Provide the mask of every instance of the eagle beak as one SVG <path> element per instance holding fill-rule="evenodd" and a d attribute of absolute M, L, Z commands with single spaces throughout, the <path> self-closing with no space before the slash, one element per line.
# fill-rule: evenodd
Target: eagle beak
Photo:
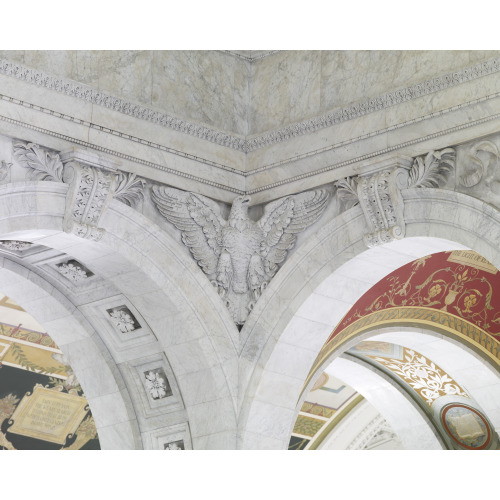
<path fill-rule="evenodd" d="M 247 196 L 248 197 L 244 197 L 242 200 L 242 204 L 249 204 L 251 200 L 251 197 Z"/>

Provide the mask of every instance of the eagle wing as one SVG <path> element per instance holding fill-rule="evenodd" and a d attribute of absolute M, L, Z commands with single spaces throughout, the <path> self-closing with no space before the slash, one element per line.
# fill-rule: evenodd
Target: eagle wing
<path fill-rule="evenodd" d="M 203 196 L 196 194 L 162 186 L 152 186 L 152 197 L 160 213 L 182 233 L 182 241 L 190 250 L 194 258 L 206 274 L 210 276 L 216 272 L 219 256 L 221 251 L 222 229 L 226 223 L 222 216 L 218 205 L 213 201 Z"/>
<path fill-rule="evenodd" d="M 327 206 L 330 194 L 325 190 L 315 190 L 289 196 L 275 201 L 265 206 L 263 215 L 258 223 L 264 234 L 261 244 L 261 255 L 263 259 L 265 272 L 271 277 L 276 273 L 279 264 L 283 262 L 287 255 L 287 251 L 294 246 L 297 234 L 316 222 L 323 213 Z"/>

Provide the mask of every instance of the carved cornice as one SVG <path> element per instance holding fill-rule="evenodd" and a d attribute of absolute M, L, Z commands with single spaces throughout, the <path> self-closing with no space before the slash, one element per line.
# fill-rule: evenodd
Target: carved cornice
<path fill-rule="evenodd" d="M 41 71 L 26 67 L 0 58 L 0 73 L 42 87 L 101 106 L 205 140 L 246 153 L 325 128 L 429 94 L 500 71 L 500 58 L 495 58 L 464 69 L 438 77 L 370 99 L 344 107 L 314 118 L 289 125 L 280 129 L 246 139 L 198 124 L 191 123 L 114 96 L 108 93 L 74 81 L 55 77 Z"/>
<path fill-rule="evenodd" d="M 307 172 L 251 190 L 246 191 L 246 194 L 252 195 L 264 191 L 311 177 L 336 170 L 362 161 L 378 157 L 388 153 L 395 152 L 403 148 L 420 143 L 455 132 L 483 124 L 496 119 L 500 119 L 500 112 L 477 120 L 467 122 L 456 126 L 403 142 L 395 145 L 353 158 L 315 170 L 311 172 Z M 355 142 L 361 138 L 356 139 L 348 142 Z"/>
<path fill-rule="evenodd" d="M 252 195 L 281 186 L 336 170 L 347 166 L 410 146 L 462 130 L 484 124 L 493 120 L 500 119 L 500 113 L 496 113 L 489 116 L 461 124 L 385 148 L 366 154 L 346 160 L 265 185 L 251 190 L 241 190 L 234 187 L 206 179 L 137 157 L 133 156 L 89 142 L 69 136 L 6 116 L 0 115 L 0 120 L 21 127 L 36 131 L 75 144 L 116 157 L 121 158 L 159 170 L 163 171 L 169 174 L 184 178 L 239 195 Z M 372 136 L 386 133 L 393 129 L 402 127 L 476 104 L 485 100 L 500 97 L 500 92 L 484 98 L 476 99 L 408 122 L 373 133 L 353 138 L 320 150 L 307 153 L 256 169 L 249 173 L 237 172 L 243 177 L 253 176 L 261 172 L 323 152 L 336 149 Z M 141 144 L 175 153 L 167 148 L 145 140 L 137 139 Z M 228 170 L 235 170 L 197 157 L 195 159 L 205 164 Z M 104 132 L 116 135 L 121 135 L 115 131 L 95 126 Z M 25 102 L 16 102 L 18 104 L 30 107 L 34 107 Z M 180 155 L 190 158 L 189 153 Z M 62 114 L 60 118 L 71 118 Z M 131 140 L 135 140 L 132 136 L 127 137 Z"/>
<path fill-rule="evenodd" d="M 408 101 L 484 76 L 500 71 L 500 58 L 496 58 L 475 65 L 462 70 L 457 71 L 410 86 L 386 93 L 378 97 L 365 100 L 314 118 L 287 126 L 283 128 L 246 140 L 246 152 L 248 152 L 281 142 L 356 118 Z"/>

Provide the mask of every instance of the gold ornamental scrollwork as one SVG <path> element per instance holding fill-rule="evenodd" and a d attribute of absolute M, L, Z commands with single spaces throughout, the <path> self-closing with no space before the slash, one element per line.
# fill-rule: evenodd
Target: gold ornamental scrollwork
<path fill-rule="evenodd" d="M 305 388 L 320 366 L 339 348 L 354 337 L 366 331 L 379 327 L 387 326 L 394 324 L 425 325 L 435 329 L 443 330 L 465 342 L 475 349 L 479 351 L 495 365 L 500 367 L 500 343 L 493 337 L 479 327 L 464 319 L 442 310 L 427 308 L 406 306 L 381 310 L 365 316 L 352 323 L 337 334 L 323 347 L 315 361 L 304 384 Z"/>

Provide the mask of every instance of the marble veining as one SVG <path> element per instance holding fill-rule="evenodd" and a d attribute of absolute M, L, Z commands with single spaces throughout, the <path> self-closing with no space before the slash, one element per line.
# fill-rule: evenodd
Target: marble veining
<path fill-rule="evenodd" d="M 209 126 L 189 122 L 115 96 L 103 90 L 97 90 L 88 85 L 63 78 L 54 77 L 43 71 L 34 70 L 21 63 L 0 59 L 0 73 L 111 109 L 141 119 L 154 123 L 227 147 L 247 153 L 280 142 L 343 122 L 466 82 L 500 71 L 500 58 L 497 57 L 441 76 L 426 80 L 408 87 L 404 87 L 327 113 L 249 138 L 245 138 L 246 130 L 238 129 L 240 136 L 214 129 L 210 125 L 223 128 L 217 118 L 219 111 L 226 109 L 228 105 L 240 115 L 246 106 L 241 105 L 245 100 L 245 86 L 238 95 L 235 83 L 236 70 L 228 72 L 226 68 L 211 78 L 202 77 L 208 89 L 193 94 L 184 104 L 189 110 L 203 113 L 197 116 L 198 120 L 209 120 Z M 167 82 L 169 73 L 185 70 L 193 72 L 199 64 L 207 65 L 201 53 L 194 62 L 172 64 L 171 60 L 163 66 Z M 233 92 L 237 94 L 212 103 L 211 99 L 215 96 L 214 90 L 221 82 L 224 74 L 224 89 L 228 80 Z M 152 105 L 158 105 L 169 97 L 160 95 L 157 83 L 153 82 L 152 95 Z M 297 68 L 299 79 L 304 79 L 304 89 L 312 90 L 313 98 L 317 83 L 307 83 L 307 74 L 300 75 Z M 294 105 L 298 111 L 298 100 L 290 94 L 285 100 Z M 201 92 L 208 92 L 209 109 L 201 98 Z M 244 120 L 236 119 L 239 128 L 243 126 Z M 312 110 L 311 104 L 306 104 L 305 112 Z M 131 91 L 131 88 L 124 88 L 125 93 Z M 269 85 L 274 86 L 272 78 Z"/>

